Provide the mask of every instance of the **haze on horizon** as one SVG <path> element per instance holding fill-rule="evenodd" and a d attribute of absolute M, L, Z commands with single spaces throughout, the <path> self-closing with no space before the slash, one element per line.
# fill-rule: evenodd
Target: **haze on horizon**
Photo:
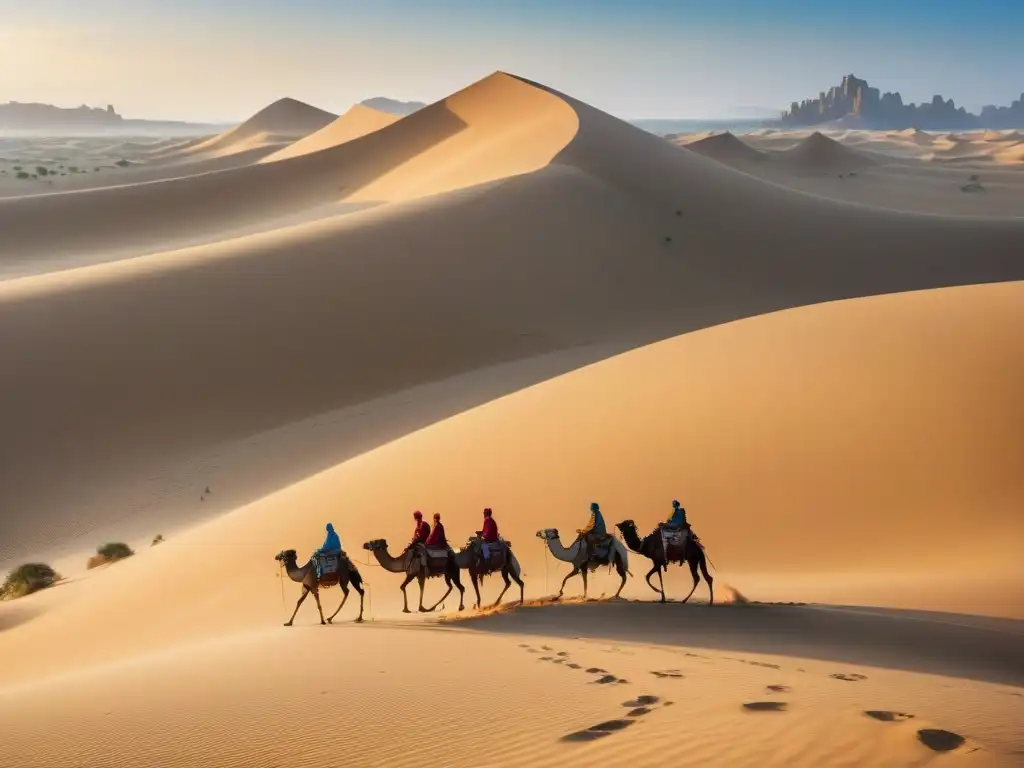
<path fill-rule="evenodd" d="M 279 97 L 290 96 L 338 113 L 364 98 L 380 95 L 406 100 L 433 101 L 499 69 L 544 83 L 625 118 L 758 117 L 820 92 L 851 71 L 884 90 L 900 90 L 905 100 L 927 101 L 937 92 L 974 112 L 985 104 L 1007 104 L 1024 90 L 1024 49 L 1015 36 L 1024 25 L 1024 4 L 1016 0 L 978 0 L 972 4 L 935 0 L 925 8 L 915 0 L 845 2 L 801 0 L 693 0 L 684 4 L 667 0 L 520 0 L 516 3 L 479 0 L 378 0 L 371 4 L 340 0 L 297 0 L 286 5 L 265 0 L 74 0 L 0 0 L 0 101 L 38 101 L 65 106 L 113 104 L 124 117 L 226 122 L 243 119 Z"/>

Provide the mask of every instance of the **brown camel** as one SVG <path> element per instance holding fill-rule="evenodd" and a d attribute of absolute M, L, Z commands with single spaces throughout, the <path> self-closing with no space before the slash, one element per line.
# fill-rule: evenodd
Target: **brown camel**
<path fill-rule="evenodd" d="M 295 550 L 286 550 L 279 553 L 274 559 L 282 564 L 291 580 L 302 584 L 303 590 L 290 619 L 284 625 L 291 626 L 299 608 L 309 593 L 313 594 L 320 616 L 321 624 L 332 623 L 333 619 L 343 608 L 349 596 L 349 583 L 360 594 L 360 610 L 356 622 L 363 622 L 363 603 L 364 593 L 361 576 L 355 566 L 347 556 L 342 553 L 339 556 L 338 572 L 322 574 L 320 580 L 317 580 L 315 563 L 311 560 L 301 567 L 297 566 L 297 555 Z M 344 596 L 337 610 L 325 620 L 319 598 L 319 589 L 328 588 L 337 584 L 341 586 Z"/>
<path fill-rule="evenodd" d="M 464 610 L 464 588 L 460 581 L 459 567 L 456 563 L 454 554 L 449 550 L 442 556 L 427 556 L 425 569 L 421 553 L 413 548 L 407 548 L 400 558 L 395 558 L 388 552 L 386 539 L 378 539 L 364 543 L 363 548 L 371 552 L 385 570 L 395 573 L 403 573 L 407 575 L 400 587 L 403 593 L 404 612 L 410 613 L 408 606 L 406 588 L 414 579 L 418 581 L 420 591 L 419 612 L 433 612 L 452 591 L 453 585 L 458 588 L 460 595 L 459 611 Z M 429 610 L 423 606 L 425 579 L 443 576 L 448 589 L 442 597 Z"/>
<path fill-rule="evenodd" d="M 669 563 L 688 564 L 693 580 L 693 586 L 690 592 L 682 602 L 686 603 L 692 595 L 699 583 L 698 568 L 703 575 L 708 584 L 710 595 L 709 605 L 714 605 L 713 580 L 707 569 L 707 559 L 703 547 L 695 541 L 696 537 L 691 533 L 683 547 L 670 546 L 666 552 L 660 527 L 641 540 L 633 520 L 626 520 L 617 524 L 627 545 L 631 550 L 652 560 L 655 566 L 646 574 L 646 581 L 652 589 L 660 594 L 662 603 L 666 602 L 662 575 L 663 571 L 667 572 Z M 658 573 L 660 589 L 654 587 L 650 577 Z"/>
<path fill-rule="evenodd" d="M 455 555 L 455 560 L 460 569 L 469 571 L 471 582 L 476 594 L 476 608 L 481 609 L 481 599 L 479 585 L 486 576 L 493 573 L 500 573 L 504 581 L 504 587 L 492 607 L 499 605 L 504 595 L 511 586 L 510 579 L 515 581 L 520 588 L 520 604 L 524 603 L 524 584 L 521 578 L 521 569 L 517 559 L 511 549 L 510 543 L 506 541 L 493 542 L 489 543 L 489 558 L 484 562 L 481 539 L 471 538 L 466 547 Z"/>

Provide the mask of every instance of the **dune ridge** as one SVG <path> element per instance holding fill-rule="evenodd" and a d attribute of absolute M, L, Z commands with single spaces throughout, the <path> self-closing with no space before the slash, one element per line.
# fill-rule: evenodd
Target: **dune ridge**
<path fill-rule="evenodd" d="M 271 162 L 310 153 L 316 152 L 348 142 L 385 127 L 399 120 L 400 116 L 380 111 L 363 105 L 357 104 L 323 128 L 262 159 L 261 162 Z"/>
<path fill-rule="evenodd" d="M 727 162 L 760 162 L 768 157 L 761 151 L 754 149 L 730 132 L 727 131 L 721 134 L 713 135 L 684 145 L 686 148 L 717 160 Z"/>
<path fill-rule="evenodd" d="M 191 146 L 186 150 L 191 154 L 215 155 L 246 150 L 276 142 L 299 139 L 323 128 L 339 116 L 291 98 L 285 97 L 270 104 L 236 127 Z"/>

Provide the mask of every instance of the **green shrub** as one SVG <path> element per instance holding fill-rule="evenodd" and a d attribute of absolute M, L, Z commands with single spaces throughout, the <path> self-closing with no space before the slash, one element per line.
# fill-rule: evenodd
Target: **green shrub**
<path fill-rule="evenodd" d="M 0 600 L 9 600 L 21 597 L 51 586 L 62 578 L 49 565 L 38 563 L 31 563 L 21 565 L 10 572 L 0 589 Z"/>
<path fill-rule="evenodd" d="M 27 174 L 29 173 L 23 171 L 19 171 L 16 175 L 17 180 L 18 179 L 22 179 L 22 180 L 30 178 L 30 174 Z"/>
<path fill-rule="evenodd" d="M 46 176 L 50 172 L 49 169 L 44 166 L 37 166 L 36 171 L 39 176 Z"/>
<path fill-rule="evenodd" d="M 134 555 L 134 551 L 126 544 L 119 542 L 107 543 L 97 548 L 97 554 L 89 558 L 87 562 L 87 569 L 93 569 L 93 568 L 127 558 Z"/>
<path fill-rule="evenodd" d="M 115 162 L 115 164 L 123 168 L 128 166 L 131 165 L 130 161 L 129 161 L 125 159 L 121 159 Z"/>

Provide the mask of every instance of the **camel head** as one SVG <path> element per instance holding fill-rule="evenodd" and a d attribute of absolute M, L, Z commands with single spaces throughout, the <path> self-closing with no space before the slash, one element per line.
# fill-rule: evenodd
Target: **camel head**
<path fill-rule="evenodd" d="M 616 527 L 621 531 L 625 532 L 626 529 L 631 528 L 635 530 L 636 526 L 634 520 L 628 519 L 623 521 L 616 524 Z"/>
<path fill-rule="evenodd" d="M 553 528 L 547 528 L 549 529 L 544 529 L 537 532 L 536 535 L 538 537 L 545 540 L 555 540 L 559 538 L 559 534 L 557 529 Z"/>
<path fill-rule="evenodd" d="M 363 544 L 363 548 L 369 551 L 387 551 L 387 543 L 385 539 L 375 539 L 367 542 Z"/>
<path fill-rule="evenodd" d="M 279 562 L 286 565 L 290 562 L 295 562 L 297 559 L 297 555 L 296 550 L 290 549 L 279 552 L 274 559 Z"/>

